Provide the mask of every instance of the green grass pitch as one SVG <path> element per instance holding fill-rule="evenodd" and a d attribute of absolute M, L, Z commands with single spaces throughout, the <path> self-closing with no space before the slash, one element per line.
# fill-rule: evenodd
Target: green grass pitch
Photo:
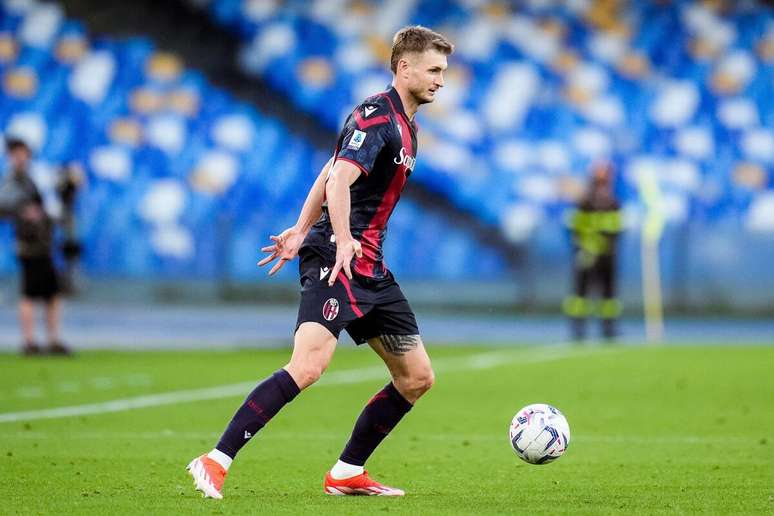
<path fill-rule="evenodd" d="M 342 514 L 665 513 L 774 513 L 774 346 L 554 348 L 527 346 L 508 348 L 429 346 L 437 369 L 437 383 L 375 453 L 366 466 L 376 478 L 407 490 L 405 499 L 324 496 L 321 477 L 337 457 L 364 402 L 387 381 L 373 352 L 341 345 L 324 382 L 303 393 L 242 451 L 227 478 L 222 502 L 200 498 L 183 468 L 192 457 L 210 449 L 247 390 L 206 400 L 175 401 L 133 410 L 55 418 L 0 422 L 0 483 L 5 514 Z M 73 359 L 34 358 L 0 355 L 0 421 L 9 414 L 241 383 L 251 384 L 284 363 L 289 351 L 243 351 L 199 352 L 83 352 Z M 572 429 L 571 447 L 559 461 L 543 466 L 523 464 L 508 447 L 507 428 L 516 410 L 531 402 L 548 402 L 564 410 Z"/>

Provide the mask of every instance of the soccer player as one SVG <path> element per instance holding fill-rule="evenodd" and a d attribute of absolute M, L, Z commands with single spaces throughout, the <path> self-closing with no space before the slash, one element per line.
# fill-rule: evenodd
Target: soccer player
<path fill-rule="evenodd" d="M 338 138 L 334 155 L 318 176 L 307 197 L 296 225 L 271 238 L 273 244 L 262 249 L 269 254 L 258 264 L 262 266 L 278 259 L 268 274 L 275 274 L 287 261 L 299 256 L 301 296 L 292 355 L 289 362 L 257 386 L 240 406 L 213 451 L 192 460 L 187 468 L 204 497 L 223 498 L 222 487 L 229 468 L 240 449 L 301 391 L 316 382 L 328 366 L 341 331 L 345 328 L 357 344 L 367 343 L 384 361 L 393 380 L 367 402 L 338 461 L 324 477 L 324 492 L 331 495 L 367 495 L 402 496 L 404 492 L 371 479 L 363 466 L 375 449 L 434 382 L 434 374 L 412 310 L 390 271 L 384 265 L 382 247 L 389 218 L 416 163 L 417 138 L 414 117 L 420 105 L 432 102 L 443 83 L 443 74 L 454 47 L 445 37 L 422 26 L 402 28 L 394 37 L 391 57 L 392 85 L 388 91 L 369 97 L 352 112 Z"/>

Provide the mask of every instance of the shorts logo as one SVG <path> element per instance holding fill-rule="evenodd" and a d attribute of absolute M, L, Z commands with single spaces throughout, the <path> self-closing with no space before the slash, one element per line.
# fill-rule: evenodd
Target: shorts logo
<path fill-rule="evenodd" d="M 356 150 L 360 149 L 366 137 L 366 133 L 355 129 L 347 145 L 348 149 Z"/>
<path fill-rule="evenodd" d="M 339 313 L 340 305 L 337 299 L 333 298 L 329 298 L 325 303 L 323 307 L 322 314 L 326 321 L 331 321 L 335 319 Z"/>

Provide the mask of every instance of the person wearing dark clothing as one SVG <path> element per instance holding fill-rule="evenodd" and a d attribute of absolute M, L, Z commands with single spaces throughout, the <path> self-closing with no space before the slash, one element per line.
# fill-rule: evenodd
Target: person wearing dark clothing
<path fill-rule="evenodd" d="M 340 456 L 322 482 L 325 494 L 403 496 L 405 491 L 376 482 L 364 468 L 366 461 L 434 383 L 433 370 L 412 309 L 394 277 L 384 263 L 383 250 L 389 219 L 416 164 L 417 142 L 415 115 L 421 105 L 431 103 L 444 84 L 443 76 L 454 45 L 442 35 L 419 25 L 400 29 L 394 37 L 390 65 L 394 80 L 386 91 L 370 96 L 352 110 L 336 142 L 334 154 L 319 174 L 308 193 L 296 224 L 270 239 L 274 242 L 261 250 L 269 254 L 257 264 L 262 267 L 276 260 L 268 274 L 273 275 L 292 259 L 300 257 L 301 299 L 290 362 L 257 385 L 234 414 L 214 449 L 193 459 L 187 467 L 196 487 L 208 497 L 220 499 L 227 472 L 238 453 L 284 407 L 320 378 L 332 359 L 341 331 L 346 330 L 358 344 L 367 344 L 383 359 L 392 380 L 366 403 Z"/>
<path fill-rule="evenodd" d="M 14 225 L 16 240 L 16 252 L 21 272 L 20 285 L 19 318 L 23 336 L 22 353 L 27 354 L 36 354 L 46 351 L 53 354 L 69 354 L 69 349 L 60 341 L 59 326 L 61 307 L 59 296 L 59 285 L 52 255 L 54 223 L 44 210 L 42 197 L 35 184 L 27 173 L 31 155 L 30 149 L 23 141 L 16 139 L 9 139 L 6 144 L 12 168 L 3 178 L 0 188 L 0 217 L 11 219 Z M 34 338 L 34 309 L 36 300 L 45 305 L 48 340 L 48 346 L 45 350 L 37 344 Z"/>
<path fill-rule="evenodd" d="M 573 291 L 565 300 L 563 306 L 565 314 L 570 318 L 572 337 L 576 340 L 583 340 L 586 335 L 586 320 L 589 316 L 597 315 L 601 321 L 603 336 L 607 339 L 613 339 L 617 333 L 616 322 L 622 312 L 622 305 L 617 296 L 616 275 L 617 240 L 622 228 L 622 217 L 619 203 L 614 196 L 612 189 L 612 168 L 606 164 L 594 168 L 588 191 L 579 202 L 568 223 L 573 236 Z M 599 290 L 600 298 L 596 303 L 591 296 L 594 289 Z"/>
<path fill-rule="evenodd" d="M 62 203 L 62 211 L 60 223 L 64 238 L 61 249 L 64 260 L 64 270 L 60 276 L 60 289 L 63 294 L 73 294 L 75 290 L 75 278 L 77 265 L 82 251 L 82 247 L 78 235 L 75 212 L 75 205 L 78 192 L 83 185 L 85 176 L 79 163 L 72 162 L 62 167 L 56 186 L 56 191 Z"/>

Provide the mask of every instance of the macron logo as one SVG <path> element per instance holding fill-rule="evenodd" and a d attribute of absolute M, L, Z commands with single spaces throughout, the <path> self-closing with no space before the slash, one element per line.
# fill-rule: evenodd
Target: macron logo
<path fill-rule="evenodd" d="M 320 270 L 320 280 L 322 280 L 327 276 L 330 271 L 331 270 L 327 267 L 321 267 Z"/>
<path fill-rule="evenodd" d="M 377 107 L 373 106 L 366 106 L 364 109 L 364 114 L 366 118 L 370 116 L 373 112 L 377 110 Z"/>
<path fill-rule="evenodd" d="M 244 439 L 249 439 L 253 436 L 252 435 L 250 432 L 246 431 L 244 433 Z"/>

